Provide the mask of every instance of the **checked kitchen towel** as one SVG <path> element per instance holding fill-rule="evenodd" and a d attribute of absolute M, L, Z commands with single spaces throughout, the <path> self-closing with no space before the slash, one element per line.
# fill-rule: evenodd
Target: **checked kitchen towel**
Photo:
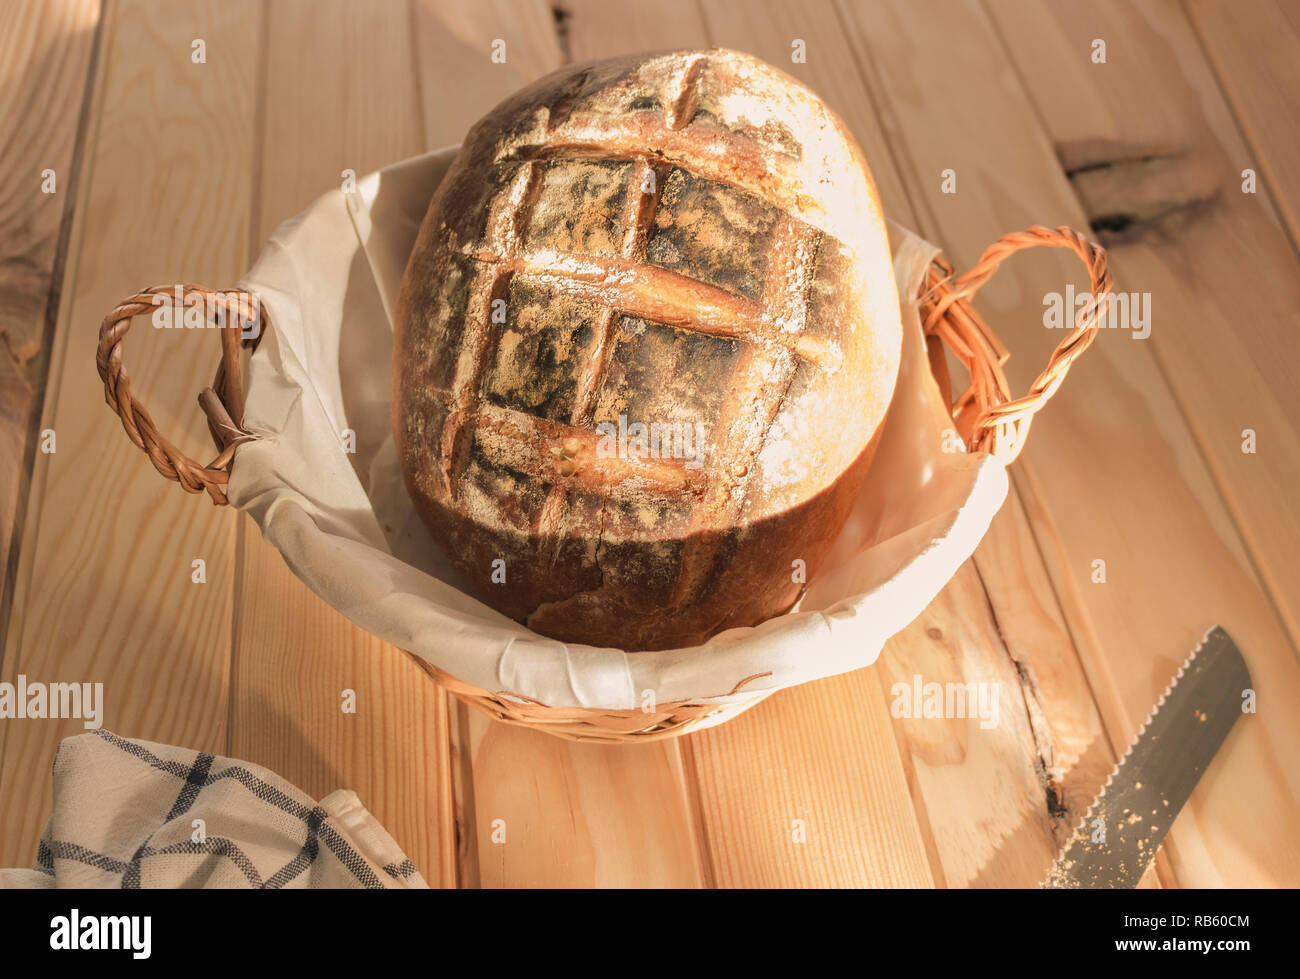
<path fill-rule="evenodd" d="M 102 729 L 61 741 L 53 764 L 53 810 L 32 869 L 0 869 L 0 887 L 185 888 L 425 888 L 427 883 L 387 832 L 363 806 L 354 791 L 339 790 L 317 802 L 269 770 L 242 761 L 151 742 L 127 740 Z"/>

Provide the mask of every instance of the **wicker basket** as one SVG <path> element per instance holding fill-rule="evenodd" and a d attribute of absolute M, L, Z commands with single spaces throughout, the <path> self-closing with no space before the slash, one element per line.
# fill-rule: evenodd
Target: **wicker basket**
<path fill-rule="evenodd" d="M 1068 228 L 1034 227 L 1001 237 L 988 248 L 973 268 L 958 278 L 940 256 L 932 262 L 918 300 L 930 365 L 958 432 L 970 452 L 986 452 L 1008 465 L 1022 450 L 1033 418 L 1060 386 L 1075 359 L 1090 345 L 1109 299 L 1112 282 L 1104 249 Z M 253 349 L 271 325 L 263 314 L 248 307 L 246 295 L 187 285 L 150 287 L 127 298 L 108 314 L 100 328 L 96 359 L 108 404 L 119 416 L 130 441 L 147 453 L 158 472 L 193 493 L 207 492 L 215 505 L 227 505 L 225 489 L 237 446 L 257 437 L 243 428 L 244 389 L 240 369 L 240 348 Z M 213 383 L 198 396 L 219 454 L 205 466 L 182 453 L 159 432 L 143 405 L 133 396 L 123 360 L 123 343 L 133 318 L 197 294 L 205 298 L 205 309 L 218 312 L 222 354 Z M 1089 272 L 1091 295 L 1070 332 L 1053 351 L 1047 365 L 1024 396 L 1013 400 L 1002 366 L 1010 355 L 970 304 L 973 296 L 1010 254 L 1034 246 L 1065 247 L 1077 254 Z M 532 727 L 572 740 L 607 742 L 646 741 L 672 737 L 721 723 L 762 701 L 771 691 L 726 703 L 690 702 L 659 704 L 653 712 L 554 707 L 504 691 L 490 692 L 459 680 L 417 656 L 416 661 L 453 695 L 501 721 Z M 965 391 L 954 400 L 945 354 L 945 347 L 969 370 L 970 382 Z M 743 697 L 743 686 L 760 674 L 717 696 Z M 248 339 L 246 326 L 260 314 L 261 329 Z"/>

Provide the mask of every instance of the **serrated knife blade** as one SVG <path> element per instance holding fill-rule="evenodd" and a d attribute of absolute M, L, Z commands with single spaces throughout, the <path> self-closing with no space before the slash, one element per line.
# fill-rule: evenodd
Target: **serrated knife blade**
<path fill-rule="evenodd" d="M 1042 888 L 1135 888 L 1172 824 L 1243 710 L 1243 692 L 1252 686 L 1250 674 L 1238 648 L 1224 628 L 1212 627 L 1178 670 L 1058 858 Z"/>

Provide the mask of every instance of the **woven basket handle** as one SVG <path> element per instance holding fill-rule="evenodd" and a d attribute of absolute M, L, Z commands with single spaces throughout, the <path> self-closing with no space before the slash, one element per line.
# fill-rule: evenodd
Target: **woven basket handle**
<path fill-rule="evenodd" d="M 1098 321 L 1109 304 L 1112 281 L 1105 249 L 1067 227 L 1050 228 L 1038 226 L 1003 236 L 988 247 L 974 267 L 954 280 L 952 267 L 940 256 L 933 260 L 919 304 L 931 367 L 950 409 L 958 432 L 970 451 L 985 451 L 1009 465 L 1023 449 L 1033 417 L 1059 388 L 1073 363 L 1095 339 Z M 993 332 L 974 310 L 969 301 L 1005 260 L 1019 250 L 1039 246 L 1068 248 L 1081 258 L 1090 276 L 1091 297 L 1077 315 L 1073 329 L 1054 350 L 1047 365 L 1022 398 L 1012 399 L 1002 365 L 1010 356 Z M 967 366 L 971 377 L 969 388 L 954 401 L 943 348 L 944 343 Z"/>
<path fill-rule="evenodd" d="M 177 482 L 190 493 L 206 490 L 215 505 L 228 504 L 225 488 L 236 446 L 257 437 L 243 429 L 244 392 L 239 360 L 241 346 L 255 347 L 266 326 L 259 302 L 247 293 L 215 290 L 195 285 L 150 287 L 123 300 L 101 323 L 95 363 L 104 385 L 106 403 L 119 415 L 130 441 L 146 452 L 160 474 Z M 186 297 L 202 296 L 205 322 L 218 325 L 223 355 L 212 385 L 199 393 L 198 400 L 207 417 L 210 431 L 221 452 L 206 467 L 187 456 L 159 433 L 147 410 L 131 393 L 130 379 L 122 362 L 123 341 L 133 318 L 170 305 L 173 318 L 187 314 Z"/>
<path fill-rule="evenodd" d="M 932 262 L 919 303 L 931 368 L 950 407 L 956 429 L 970 451 L 986 451 L 1009 465 L 1022 450 L 1033 417 L 1057 391 L 1073 362 L 1094 341 L 1098 321 L 1109 303 L 1112 280 L 1104 249 L 1065 226 L 1053 229 L 1037 226 L 1001 237 L 987 249 L 973 268 L 954 280 L 952 267 L 939 255 Z M 196 285 L 150 287 L 123 300 L 101 323 L 96 356 L 97 369 L 104 384 L 106 403 L 119 415 L 129 439 L 148 454 L 156 469 L 191 493 L 206 491 L 216 506 L 229 503 L 225 491 L 235 447 L 257 437 L 243 428 L 244 392 L 239 360 L 241 346 L 255 348 L 265 330 L 265 318 L 258 302 L 246 293 L 215 290 Z M 159 433 L 147 410 L 131 393 L 129 376 L 122 362 L 123 341 L 133 318 L 171 305 L 173 315 L 184 315 L 187 297 L 198 295 L 204 299 L 205 320 L 218 324 L 223 354 L 213 384 L 197 396 L 220 454 L 205 466 L 190 458 Z M 1002 367 L 1009 354 L 969 301 L 1011 253 L 1035 246 L 1064 247 L 1076 253 L 1088 268 L 1092 295 L 1026 395 L 1013 400 Z M 970 371 L 971 385 L 954 401 L 942 345 L 951 349 Z"/>

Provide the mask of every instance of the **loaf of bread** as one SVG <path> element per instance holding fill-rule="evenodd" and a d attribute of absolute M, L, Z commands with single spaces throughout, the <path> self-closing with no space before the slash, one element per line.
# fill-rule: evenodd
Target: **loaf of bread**
<path fill-rule="evenodd" d="M 626 57 L 564 68 L 515 94 L 474 126 L 430 205 L 404 276 L 396 316 L 393 428 L 408 489 L 431 534 L 484 601 L 545 636 L 640 651 L 693 645 L 726 628 L 752 625 L 789 610 L 822 562 L 863 484 L 896 383 L 901 345 L 900 317 L 883 217 L 865 159 L 840 120 L 804 85 L 749 55 L 717 49 Z"/>

